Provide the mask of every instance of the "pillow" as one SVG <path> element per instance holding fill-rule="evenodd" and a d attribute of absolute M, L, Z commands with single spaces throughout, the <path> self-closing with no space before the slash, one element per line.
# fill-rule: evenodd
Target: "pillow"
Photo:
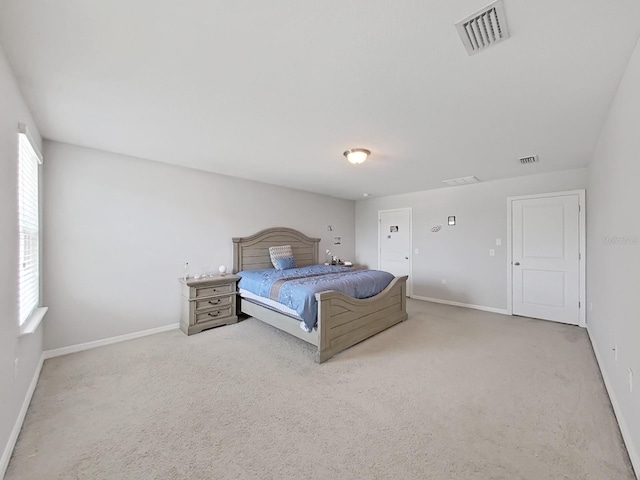
<path fill-rule="evenodd" d="M 292 247 L 289 245 L 285 245 L 283 246 L 279 246 L 269 247 L 269 252 L 271 260 L 273 265 L 276 270 L 282 270 L 288 268 L 296 268 L 295 260 L 293 256 Z M 292 265 L 285 268 L 281 268 L 278 264 L 277 259 L 282 259 L 285 258 L 290 259 L 283 265 Z"/>
<path fill-rule="evenodd" d="M 294 257 L 292 256 L 290 257 L 283 257 L 277 258 L 273 261 L 274 265 L 277 270 L 283 270 L 297 268 Z"/>

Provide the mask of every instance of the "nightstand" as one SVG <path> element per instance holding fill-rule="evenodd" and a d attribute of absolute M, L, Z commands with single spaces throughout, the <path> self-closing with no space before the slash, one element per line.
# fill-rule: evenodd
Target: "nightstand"
<path fill-rule="evenodd" d="M 222 276 L 218 275 L 199 279 L 190 278 L 186 280 L 182 279 L 179 280 L 182 285 L 182 312 L 180 327 L 185 334 L 191 335 L 213 327 L 230 324 L 237 323 L 238 319 L 236 311 L 237 299 L 237 283 L 241 278 L 232 274 Z"/>

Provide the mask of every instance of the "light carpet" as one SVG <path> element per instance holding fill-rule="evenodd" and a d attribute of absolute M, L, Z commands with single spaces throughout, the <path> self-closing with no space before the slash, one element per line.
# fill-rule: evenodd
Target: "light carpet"
<path fill-rule="evenodd" d="M 585 330 L 577 327 L 409 300 L 409 319 L 319 365 L 313 362 L 313 347 L 252 318 L 189 337 L 176 330 L 46 361 L 5 479 L 484 479 L 634 479 L 633 473 Z"/>

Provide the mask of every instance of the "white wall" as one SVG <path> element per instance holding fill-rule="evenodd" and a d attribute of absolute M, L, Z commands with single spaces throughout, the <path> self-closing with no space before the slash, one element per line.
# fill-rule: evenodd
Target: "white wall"
<path fill-rule="evenodd" d="M 0 224 L 0 303 L 0 455 L 10 455 L 10 449 L 6 448 L 10 439 L 23 402 L 35 373 L 42 353 L 42 328 L 27 336 L 19 337 L 17 301 L 18 241 L 17 216 L 17 175 L 18 123 L 26 123 L 36 141 L 40 143 L 38 130 L 24 102 L 3 50 L 0 47 Z M 0 479 L 3 475 L 7 458 L 3 456 L 0 466 Z M 19 359 L 17 375 L 14 379 L 14 360 Z"/>
<path fill-rule="evenodd" d="M 295 228 L 310 236 L 321 238 L 320 255 L 328 248 L 341 257 L 354 258 L 354 202 L 204 172 L 55 142 L 45 142 L 46 163 L 45 168 L 45 281 L 49 310 L 45 331 L 45 348 L 52 349 L 178 323 L 180 313 L 180 299 L 178 277 L 182 275 L 184 262 L 189 262 L 192 275 L 201 273 L 203 264 L 217 270 L 218 265 L 226 264 L 230 271 L 232 262 L 232 237 L 249 235 L 267 227 L 284 226 Z M 338 248 L 331 245 L 334 236 L 341 236 L 343 243 Z"/>
<path fill-rule="evenodd" d="M 419 249 L 419 254 L 413 254 L 413 295 L 504 310 L 507 306 L 507 197 L 567 190 L 582 189 L 586 187 L 586 169 L 580 169 L 547 174 L 535 175 L 385 197 L 356 201 L 356 261 L 377 269 L 377 219 L 379 210 L 409 207 L 413 208 L 413 249 Z M 447 227 L 447 216 L 456 215 L 456 226 Z M 438 224 L 444 225 L 439 233 L 431 233 L 431 227 Z M 495 257 L 489 257 L 489 249 L 496 249 Z M 496 246 L 496 239 L 502 239 L 502 246 Z M 441 284 L 441 279 L 446 279 L 446 285 Z"/>
<path fill-rule="evenodd" d="M 588 268 L 588 302 L 594 306 L 588 313 L 588 328 L 600 357 L 600 366 L 609 385 L 612 400 L 617 407 L 618 418 L 638 475 L 640 471 L 640 310 L 638 302 L 640 287 L 640 190 L 638 183 L 640 176 L 640 43 L 631 59 L 600 136 L 588 173 L 587 212 L 588 238 L 587 254 Z M 633 369 L 635 384 L 633 394 L 629 389 L 628 368 Z M 614 359 L 612 348 L 617 343 L 618 361 Z"/>

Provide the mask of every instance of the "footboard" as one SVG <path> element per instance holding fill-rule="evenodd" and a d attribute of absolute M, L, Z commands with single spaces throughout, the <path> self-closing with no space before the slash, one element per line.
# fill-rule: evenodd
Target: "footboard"
<path fill-rule="evenodd" d="M 406 306 L 406 286 L 407 276 L 402 276 L 394 279 L 384 290 L 374 297 L 366 299 L 355 299 L 335 291 L 329 291 L 316 294 L 316 298 L 318 302 L 318 351 L 316 357 L 317 363 L 322 363 L 336 354 L 398 323 L 407 319 Z"/>

